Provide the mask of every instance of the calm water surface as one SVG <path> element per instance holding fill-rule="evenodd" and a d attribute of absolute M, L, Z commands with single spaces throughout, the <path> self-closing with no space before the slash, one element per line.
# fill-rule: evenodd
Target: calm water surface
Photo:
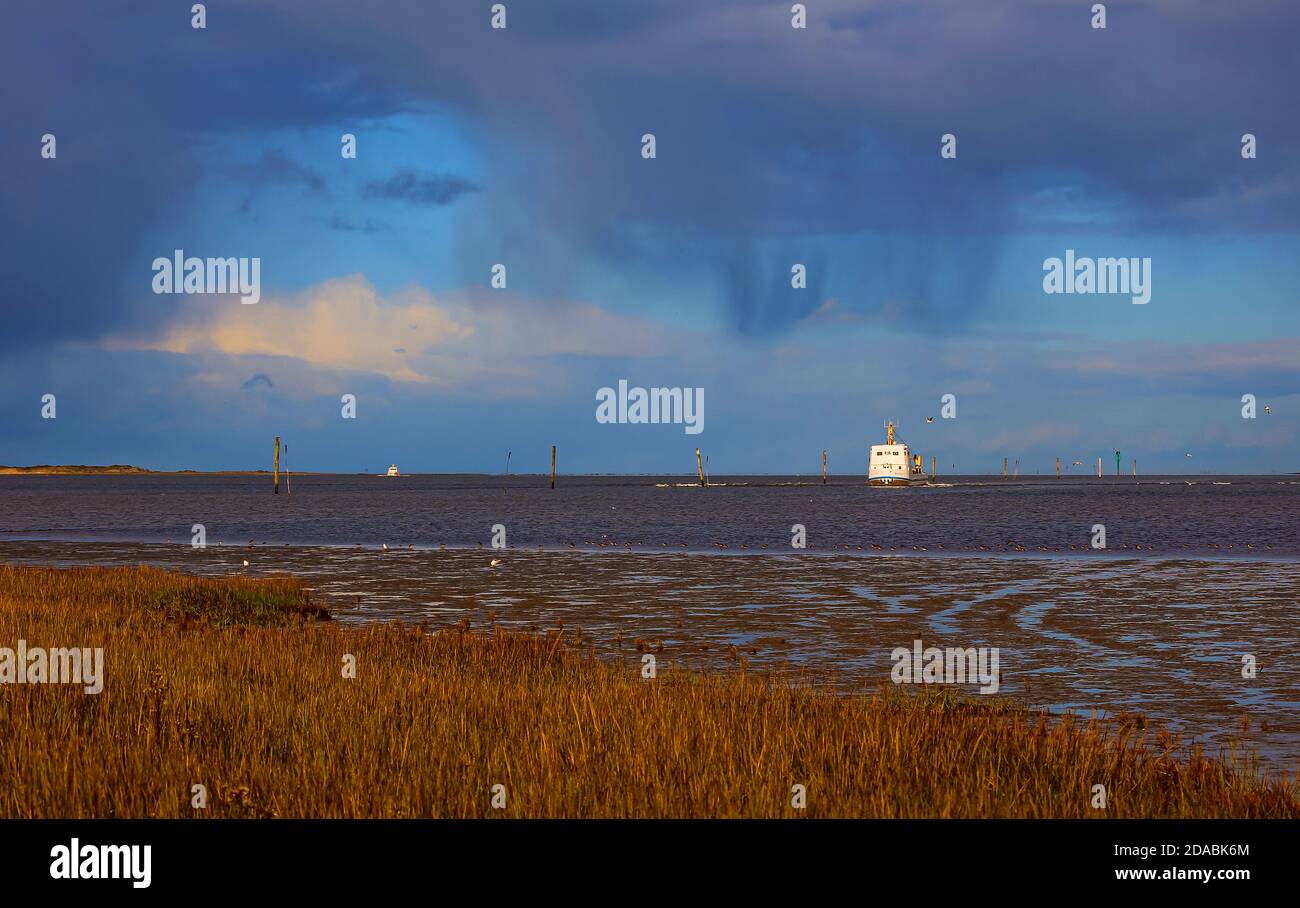
<path fill-rule="evenodd" d="M 0 476 L 0 539 L 189 541 L 193 523 L 204 524 L 208 542 L 420 546 L 489 544 L 493 524 L 505 524 L 511 545 L 561 544 L 712 549 L 719 545 L 789 548 L 793 523 L 807 526 L 809 550 L 854 546 L 977 552 L 1020 547 L 1068 552 L 1070 545 L 1088 547 L 1093 524 L 1105 524 L 1109 553 L 1148 551 L 1167 554 L 1300 556 L 1300 477 L 1171 477 L 1000 481 L 991 477 L 955 480 L 935 488 L 869 489 L 860 477 L 835 477 L 828 486 L 807 477 L 726 477 L 702 491 L 687 477 L 561 477 L 555 491 L 539 476 L 293 476 L 292 495 L 272 495 L 270 476 Z"/>

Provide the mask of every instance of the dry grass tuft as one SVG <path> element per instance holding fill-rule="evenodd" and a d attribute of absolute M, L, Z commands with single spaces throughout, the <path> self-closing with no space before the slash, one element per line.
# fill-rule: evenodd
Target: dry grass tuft
<path fill-rule="evenodd" d="M 432 634 L 397 625 L 353 627 L 333 623 L 294 580 L 200 579 L 151 569 L 52 569 L 0 567 L 0 645 L 105 647 L 105 689 L 95 697 L 72 685 L 0 685 L 0 817 L 1300 817 L 1296 787 L 1257 779 L 1243 763 L 1174 754 L 1170 740 L 1150 742 L 1135 724 L 1060 722 L 1004 703 L 972 704 L 948 695 L 849 697 L 750 673 L 704 675 L 675 671 L 661 661 L 658 681 L 642 681 L 638 665 L 599 662 L 560 629 L 547 637 L 451 628 Z M 209 788 L 208 809 L 190 808 L 192 784 Z M 1108 810 L 1089 807 L 1094 783 L 1107 785 Z M 791 786 L 807 786 L 807 810 L 791 809 Z M 506 785 L 507 808 L 491 809 L 491 788 Z M 343 655 L 356 656 L 356 680 L 343 678 Z"/>

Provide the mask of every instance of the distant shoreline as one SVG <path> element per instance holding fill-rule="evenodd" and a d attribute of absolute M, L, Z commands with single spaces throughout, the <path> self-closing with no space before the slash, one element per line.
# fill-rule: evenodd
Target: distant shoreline
<path fill-rule="evenodd" d="M 272 476 L 273 470 L 217 470 L 213 471 L 195 470 L 152 470 L 129 465 L 35 465 L 26 467 L 0 466 L 0 475 L 149 475 L 164 476 L 187 475 L 260 475 Z M 294 470 L 291 475 L 353 475 Z M 291 471 L 282 470 L 286 475 Z"/>
<path fill-rule="evenodd" d="M 266 470 L 242 470 L 208 471 L 187 470 L 167 471 L 152 470 L 129 465 L 34 465 L 25 467 L 0 466 L 0 475 L 264 475 L 271 475 L 272 471 Z"/>

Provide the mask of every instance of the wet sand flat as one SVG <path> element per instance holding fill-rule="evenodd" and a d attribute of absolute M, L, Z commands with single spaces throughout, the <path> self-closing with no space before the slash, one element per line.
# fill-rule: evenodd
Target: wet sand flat
<path fill-rule="evenodd" d="M 571 550 L 383 549 L 316 546 L 207 546 L 93 543 L 0 543 L 0 560 L 29 564 L 146 564 L 205 574 L 248 574 L 300 576 L 345 622 L 401 621 L 439 627 L 460 624 L 546 630 L 560 626 L 608 659 L 638 660 L 637 642 L 659 651 L 660 666 L 725 670 L 803 670 L 848 690 L 871 690 L 889 682 L 894 647 L 998 647 L 1001 694 L 1057 710 L 1138 711 L 1214 751 L 1241 743 L 1258 751 L 1269 770 L 1295 773 L 1300 762 L 1300 662 L 1296 655 L 1300 564 L 1289 561 L 1215 561 L 1173 558 L 936 556 L 909 554 L 718 554 Z M 1257 677 L 1242 678 L 1242 656 L 1255 658 Z"/>

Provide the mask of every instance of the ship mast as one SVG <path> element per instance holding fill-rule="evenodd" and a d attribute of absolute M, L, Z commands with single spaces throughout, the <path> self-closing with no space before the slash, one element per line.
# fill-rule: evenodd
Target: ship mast
<path fill-rule="evenodd" d="M 887 426 L 887 444 L 891 445 L 895 444 L 894 425 L 891 419 Z"/>

